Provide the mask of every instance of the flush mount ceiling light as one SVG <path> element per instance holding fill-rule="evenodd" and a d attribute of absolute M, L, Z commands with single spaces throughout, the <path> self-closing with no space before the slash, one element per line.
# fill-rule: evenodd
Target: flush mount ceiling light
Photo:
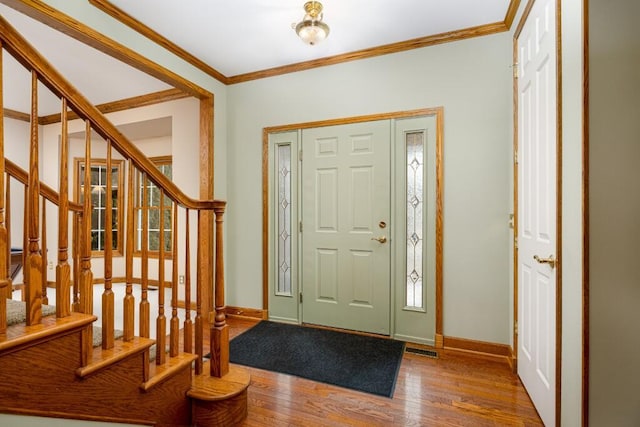
<path fill-rule="evenodd" d="M 329 26 L 322 21 L 323 17 L 322 11 L 323 7 L 321 3 L 316 1 L 307 1 L 304 5 L 305 14 L 301 22 L 294 26 L 296 32 L 302 41 L 310 45 L 314 45 L 325 39 L 329 34 Z"/>

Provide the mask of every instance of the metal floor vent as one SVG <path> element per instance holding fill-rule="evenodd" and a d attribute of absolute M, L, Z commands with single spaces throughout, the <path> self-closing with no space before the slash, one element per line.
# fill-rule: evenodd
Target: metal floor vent
<path fill-rule="evenodd" d="M 438 358 L 438 354 L 436 351 L 407 347 L 405 350 L 406 352 L 420 355 L 433 358 Z"/>

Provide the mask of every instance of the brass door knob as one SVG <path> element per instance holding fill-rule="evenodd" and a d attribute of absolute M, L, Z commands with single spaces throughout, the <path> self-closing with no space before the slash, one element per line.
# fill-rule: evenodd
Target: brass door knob
<path fill-rule="evenodd" d="M 386 236 L 381 236 L 376 238 L 376 237 L 371 238 L 371 240 L 375 240 L 382 244 L 386 243 L 387 241 L 387 240 Z"/>
<path fill-rule="evenodd" d="M 541 258 L 537 255 L 534 255 L 533 257 L 535 261 L 536 261 L 541 264 L 549 264 L 549 265 L 553 270 L 556 266 L 557 260 L 551 255 L 547 258 Z"/>

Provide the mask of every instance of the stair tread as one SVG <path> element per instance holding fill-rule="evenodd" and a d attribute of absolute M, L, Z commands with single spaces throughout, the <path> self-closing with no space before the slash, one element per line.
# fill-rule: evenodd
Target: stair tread
<path fill-rule="evenodd" d="M 5 335 L 0 335 L 0 352 L 36 341 L 46 339 L 53 336 L 86 326 L 91 324 L 96 320 L 96 316 L 73 312 L 69 316 L 62 318 L 57 318 L 54 316 L 43 317 L 41 323 L 29 326 L 23 323 L 12 325 L 7 327 L 7 331 Z"/>
<path fill-rule="evenodd" d="M 206 362 L 203 367 L 203 374 L 198 375 L 193 378 L 191 389 L 186 394 L 192 398 L 205 401 L 216 401 L 229 399 L 238 395 L 249 387 L 251 380 L 249 372 L 247 369 L 237 365 L 229 365 L 229 373 L 220 379 L 209 375 L 210 369 L 210 362 Z"/>
<path fill-rule="evenodd" d="M 147 391 L 151 388 L 169 378 L 187 366 L 190 366 L 197 356 L 190 353 L 180 353 L 174 357 L 167 357 L 166 362 L 161 365 L 151 364 L 150 375 L 150 379 L 140 385 L 140 390 Z"/>
<path fill-rule="evenodd" d="M 84 377 L 113 364 L 118 361 L 122 360 L 132 355 L 146 350 L 154 344 L 156 340 L 140 337 L 134 337 L 132 341 L 115 340 L 113 348 L 105 350 L 100 347 L 94 348 L 89 362 L 87 366 L 81 367 L 76 370 L 77 377 Z"/>

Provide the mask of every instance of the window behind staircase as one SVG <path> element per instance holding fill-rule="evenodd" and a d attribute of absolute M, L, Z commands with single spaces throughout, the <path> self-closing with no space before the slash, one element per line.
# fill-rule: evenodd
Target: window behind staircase
<path fill-rule="evenodd" d="M 107 195 L 108 189 L 106 159 L 92 159 L 90 164 L 92 213 L 91 218 L 91 248 L 93 256 L 100 256 L 104 254 L 105 244 L 106 214 Z M 115 255 L 123 254 L 121 234 L 123 195 L 121 190 L 123 187 L 122 160 L 112 160 L 111 187 L 112 211 L 112 249 Z M 84 203 L 84 195 L 85 163 L 83 159 L 75 159 L 75 170 L 77 174 L 76 185 L 76 200 L 80 203 Z"/>
<path fill-rule="evenodd" d="M 148 252 L 150 256 L 158 256 L 159 252 L 160 242 L 161 222 L 162 220 L 162 229 L 164 236 L 164 244 L 165 256 L 170 257 L 172 250 L 172 203 L 170 199 L 165 196 L 163 201 L 160 200 L 160 189 L 152 182 L 145 177 L 141 172 L 136 173 L 136 197 L 134 202 L 135 220 L 135 253 L 139 255 L 142 249 L 143 225 L 143 198 L 146 194 L 148 213 L 148 227 L 147 231 L 148 239 Z M 150 158 L 161 172 L 170 179 L 172 179 L 172 160 L 171 156 L 165 156 Z"/>

